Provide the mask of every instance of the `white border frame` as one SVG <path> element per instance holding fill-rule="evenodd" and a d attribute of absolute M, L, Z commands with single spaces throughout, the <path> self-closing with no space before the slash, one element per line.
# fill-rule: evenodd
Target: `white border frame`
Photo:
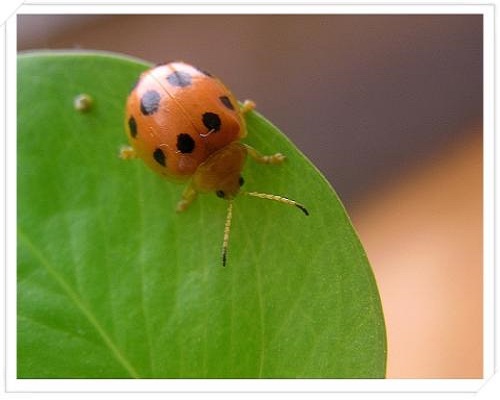
<path fill-rule="evenodd" d="M 234 3 L 230 1 L 181 3 L 147 3 L 130 4 L 114 1 L 103 4 L 68 4 L 61 1 L 53 1 L 49 3 L 26 3 L 16 10 L 6 23 L 5 35 L 6 55 L 6 144 L 6 295 L 5 300 L 6 322 L 6 373 L 5 377 L 6 393 L 98 393 L 202 393 L 264 393 L 276 392 L 289 394 L 310 392 L 321 393 L 378 393 L 385 399 L 388 393 L 418 392 L 447 393 L 475 393 L 491 379 L 496 371 L 496 351 L 494 332 L 498 332 L 498 318 L 494 320 L 495 306 L 494 284 L 500 279 L 494 273 L 494 256 L 495 244 L 500 247 L 500 241 L 495 239 L 494 187 L 495 145 L 494 135 L 495 121 L 494 57 L 495 9 L 492 4 L 356 4 L 333 4 L 319 1 L 307 3 L 287 1 Z M 402 379 L 396 380 L 280 379 L 245 380 L 241 379 L 179 379 L 127 380 L 17 379 L 16 374 L 16 163 L 16 33 L 17 14 L 85 14 L 95 14 L 269 14 L 482 14 L 484 25 L 484 177 L 484 286 L 484 320 L 483 379 Z M 499 386 L 499 379 L 494 377 L 495 387 Z"/>

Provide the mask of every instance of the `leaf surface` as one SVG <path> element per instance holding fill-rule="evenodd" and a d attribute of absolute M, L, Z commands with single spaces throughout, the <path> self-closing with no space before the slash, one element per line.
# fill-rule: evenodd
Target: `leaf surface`
<path fill-rule="evenodd" d="M 137 60 L 105 53 L 56 53 L 40 52 L 18 56 L 18 349 L 18 378 L 210 378 L 385 377 L 386 350 L 385 326 L 375 280 L 363 249 L 339 199 L 327 181 L 284 135 L 255 111 L 247 115 L 249 135 L 244 141 L 265 154 L 280 152 L 288 156 L 285 164 L 277 166 L 259 165 L 248 159 L 244 172 L 246 190 L 283 195 L 301 202 L 310 210 L 308 218 L 296 208 L 243 195 L 235 199 L 227 268 L 221 267 L 220 255 L 227 203 L 213 195 L 200 195 L 187 211 L 178 215 L 174 210 L 184 187 L 153 174 L 141 160 L 124 161 L 118 158 L 119 147 L 126 142 L 123 125 L 125 99 L 139 74 L 149 66 Z M 94 104 L 86 113 L 75 110 L 72 100 L 82 92 L 91 96 Z"/>

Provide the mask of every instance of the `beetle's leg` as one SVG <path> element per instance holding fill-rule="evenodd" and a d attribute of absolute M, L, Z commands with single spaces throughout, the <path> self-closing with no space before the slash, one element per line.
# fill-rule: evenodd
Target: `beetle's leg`
<path fill-rule="evenodd" d="M 134 148 L 130 146 L 126 145 L 124 145 L 120 148 L 119 157 L 122 159 L 126 160 L 130 159 L 137 158 L 137 154 Z"/>
<path fill-rule="evenodd" d="M 197 192 L 194 187 L 192 183 L 190 183 L 185 189 L 183 192 L 181 200 L 178 203 L 176 209 L 177 212 L 181 212 L 187 209 L 189 205 L 193 202 L 197 195 Z"/>
<path fill-rule="evenodd" d="M 255 109 L 256 105 L 257 104 L 253 101 L 248 99 L 244 101 L 243 104 L 240 109 L 243 114 L 244 114 Z"/>
<path fill-rule="evenodd" d="M 248 154 L 257 162 L 267 164 L 278 164 L 282 163 L 285 159 L 286 158 L 283 154 L 279 153 L 278 153 L 271 155 L 263 155 L 252 147 L 246 144 L 244 144 Z"/>

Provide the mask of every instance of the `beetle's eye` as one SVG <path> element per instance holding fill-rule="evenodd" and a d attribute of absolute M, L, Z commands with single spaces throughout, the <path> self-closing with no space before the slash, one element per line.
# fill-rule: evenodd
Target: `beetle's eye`
<path fill-rule="evenodd" d="M 239 185 L 240 187 L 243 186 L 244 183 L 244 179 L 241 175 L 239 178 Z"/>
<path fill-rule="evenodd" d="M 223 198 L 225 197 L 225 195 L 224 191 L 220 190 L 218 190 L 215 192 L 218 197 Z"/>

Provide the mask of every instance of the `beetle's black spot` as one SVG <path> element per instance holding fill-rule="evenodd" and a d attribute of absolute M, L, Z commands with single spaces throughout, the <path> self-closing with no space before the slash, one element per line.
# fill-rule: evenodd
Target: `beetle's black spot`
<path fill-rule="evenodd" d="M 244 179 L 241 175 L 239 178 L 239 182 L 238 182 L 240 187 L 243 186 L 244 182 Z"/>
<path fill-rule="evenodd" d="M 190 85 L 191 83 L 191 77 L 188 73 L 181 71 L 175 71 L 166 77 L 167 81 L 173 86 L 180 87 L 185 87 Z"/>
<path fill-rule="evenodd" d="M 195 143 L 194 139 L 188 134 L 186 133 L 182 133 L 177 136 L 177 149 L 182 153 L 192 153 L 195 147 Z"/>
<path fill-rule="evenodd" d="M 137 124 L 135 118 L 132 116 L 131 115 L 128 121 L 128 125 L 130 133 L 130 135 L 134 138 L 136 138 L 137 134 Z"/>
<path fill-rule="evenodd" d="M 158 110 L 161 97 L 157 91 L 153 90 L 149 90 L 142 96 L 141 101 L 140 107 L 141 111 L 144 115 L 152 115 Z"/>
<path fill-rule="evenodd" d="M 223 198 L 225 197 L 225 192 L 222 190 L 218 190 L 215 192 L 218 197 Z"/>
<path fill-rule="evenodd" d="M 219 131 L 221 126 L 221 122 L 220 117 L 216 114 L 211 112 L 207 112 L 203 114 L 202 119 L 203 123 L 208 130 L 211 131 Z"/>
<path fill-rule="evenodd" d="M 153 158 L 154 158 L 156 162 L 165 167 L 166 165 L 166 157 L 162 149 L 158 148 L 153 152 Z"/>
<path fill-rule="evenodd" d="M 234 107 L 231 101 L 228 96 L 220 96 L 219 98 L 221 102 L 222 102 L 224 106 L 231 110 L 234 110 Z"/>

